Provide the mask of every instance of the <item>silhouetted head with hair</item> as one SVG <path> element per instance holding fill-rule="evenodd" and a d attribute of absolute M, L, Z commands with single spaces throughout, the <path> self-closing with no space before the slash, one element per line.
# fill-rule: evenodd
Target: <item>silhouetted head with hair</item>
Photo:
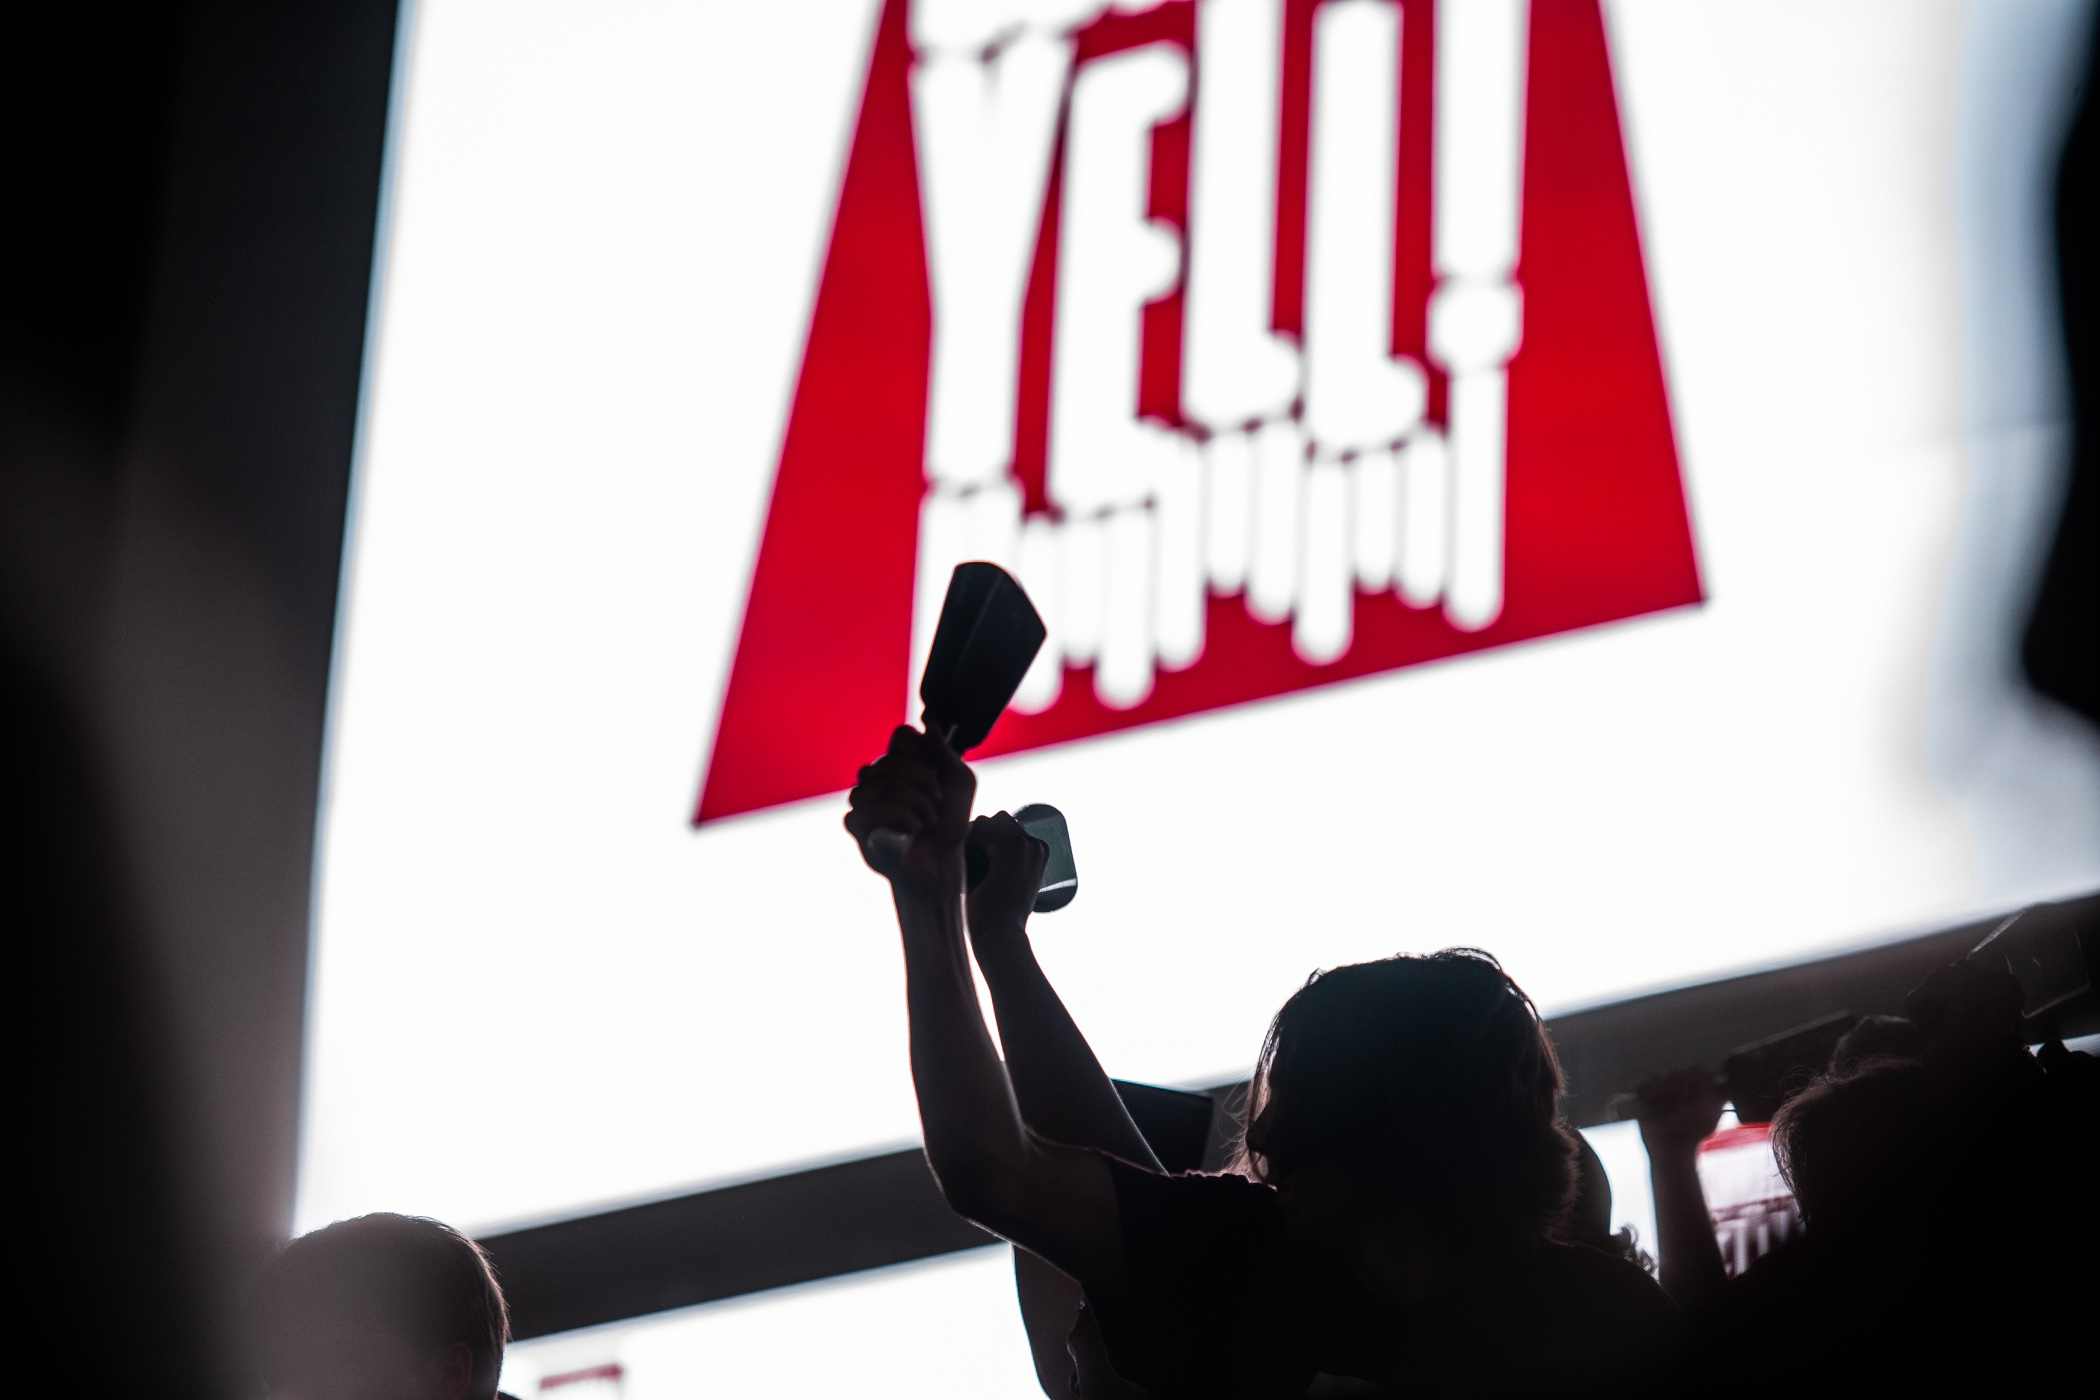
<path fill-rule="evenodd" d="M 436 1220 L 381 1213 L 338 1222 L 292 1241 L 261 1275 L 253 1300 L 254 1349 L 264 1383 L 273 1400 L 485 1400 L 495 1394 L 509 1327 L 504 1299 L 484 1253 L 474 1242 Z"/>
<path fill-rule="evenodd" d="M 1885 1058 L 1916 1060 L 1923 1054 L 1927 1039 L 1917 1025 L 1906 1017 L 1894 1015 L 1871 1015 L 1862 1019 L 1836 1043 L 1828 1069 L 1832 1075 L 1846 1075 L 1862 1067 L 1870 1060 Z"/>
<path fill-rule="evenodd" d="M 1935 1139 L 1937 1116 L 1932 1083 L 1926 1067 L 1915 1060 L 1874 1059 L 1852 1072 L 1823 1078 L 1789 1100 L 1774 1118 L 1771 1135 L 1777 1160 L 1811 1233 L 1911 1227 L 1932 1208 L 1941 1153 Z"/>
<path fill-rule="evenodd" d="M 1562 1077 L 1551 1043 L 1530 1000 L 1489 954 L 1454 948 L 1426 956 L 1401 956 L 1319 972 L 1280 1009 L 1269 1030 L 1254 1078 L 1242 1165 L 1252 1176 L 1278 1186 L 1297 1235 L 1335 1245 L 1358 1226 L 1356 1202 L 1400 1202 L 1426 1239 L 1450 1249 L 1517 1244 L 1544 1239 L 1562 1222 L 1573 1188 L 1574 1145 L 1557 1114 Z"/>

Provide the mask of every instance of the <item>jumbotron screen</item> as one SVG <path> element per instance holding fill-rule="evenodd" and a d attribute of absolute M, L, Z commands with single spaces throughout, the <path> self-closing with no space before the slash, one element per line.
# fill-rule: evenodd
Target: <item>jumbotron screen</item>
<path fill-rule="evenodd" d="M 1081 883 L 1072 907 L 1034 920 L 1039 956 L 1112 1074 L 1172 1085 L 1244 1074 L 1270 1014 L 1315 967 L 1460 943 L 1492 950 L 1548 1012 L 1873 939 L 2100 881 L 2100 767 L 2089 735 L 2020 689 L 2015 646 L 2069 442 L 2048 202 L 2088 22 L 2086 6 L 1553 0 L 715 0 L 420 0 L 404 29 L 340 636 L 322 839 L 300 1224 L 395 1208 L 484 1229 L 890 1147 L 916 1137 L 893 915 L 839 821 L 854 773 L 916 709 L 916 675 L 953 565 L 997 561 L 1028 589 L 1050 638 L 977 760 L 981 811 L 1047 801 L 1068 816 Z"/>

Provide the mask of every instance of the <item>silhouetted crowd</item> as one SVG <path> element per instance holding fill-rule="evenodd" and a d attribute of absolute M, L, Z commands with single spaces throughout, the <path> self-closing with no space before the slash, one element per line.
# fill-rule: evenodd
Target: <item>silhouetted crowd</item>
<path fill-rule="evenodd" d="M 1270 1023 L 1248 1091 L 1237 1158 L 1225 1172 L 1167 1172 L 1035 960 L 1025 929 L 1048 850 L 1007 814 L 972 819 L 974 776 L 940 739 L 904 727 L 854 788 L 846 825 L 893 890 L 905 954 L 912 1065 L 929 1162 L 953 1208 L 1015 1244 L 1017 1282 L 1040 1381 L 1057 1399 L 1637 1394 L 1935 1394 L 2088 1388 L 2095 1376 L 2100 1064 L 2053 1041 L 2029 1049 L 2018 981 L 1977 960 L 1934 971 L 1895 1016 L 1868 1017 L 1845 1033 L 1818 1072 L 1794 1081 L 1770 1120 L 1770 1142 L 1801 1223 L 1744 1268 L 1724 1262 L 1696 1165 L 1725 1111 L 1725 1086 L 1704 1066 L 1657 1074 L 1632 1097 L 1655 1189 L 1655 1258 L 1615 1218 L 1602 1161 L 1561 1118 L 1562 1072 L 1537 1009 L 1489 953 L 1461 947 L 1315 972 Z M 506 1331 L 501 1291 L 477 1246 L 435 1221 L 368 1215 L 293 1241 L 256 1288 L 257 1353 L 269 1393 L 301 1400 L 485 1400 L 495 1394 Z M 981 1015 L 972 966 L 990 990 L 1003 1061 Z"/>
<path fill-rule="evenodd" d="M 1652 1079 L 1640 1089 L 1640 1121 L 1655 1186 L 1662 1286 L 1684 1311 L 1686 1354 L 1707 1386 L 1744 1391 L 1778 1385 L 1820 1393 L 1992 1393 L 2045 1377 L 2093 1377 L 2091 1333 L 2096 1297 L 2095 1127 L 2100 1121 L 2100 1064 L 2051 1040 L 2033 1054 L 2022 1044 L 2021 988 L 2004 972 L 1966 961 L 1938 969 L 1907 999 L 1906 1016 L 1870 1016 L 1840 1040 L 1826 1069 L 1788 1097 L 1771 1122 L 1771 1143 L 1805 1227 L 1733 1277 L 1727 1276 L 1691 1161 L 1723 1110 L 1711 1072 L 1695 1067 Z"/>

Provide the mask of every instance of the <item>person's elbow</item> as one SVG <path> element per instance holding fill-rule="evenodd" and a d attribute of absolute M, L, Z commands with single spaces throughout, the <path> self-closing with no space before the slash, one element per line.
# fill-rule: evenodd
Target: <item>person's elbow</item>
<path fill-rule="evenodd" d="M 1030 1144 L 1020 1140 L 1010 1144 L 967 1143 L 951 1145 L 937 1152 L 929 1143 L 929 1161 L 944 1198 L 955 1212 L 995 1233 L 1009 1237 L 1025 1213 L 1028 1196 L 1027 1166 Z"/>

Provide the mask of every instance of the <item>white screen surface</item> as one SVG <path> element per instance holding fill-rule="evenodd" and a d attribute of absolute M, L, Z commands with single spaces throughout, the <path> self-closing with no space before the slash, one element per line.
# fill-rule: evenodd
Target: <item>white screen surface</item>
<path fill-rule="evenodd" d="M 1041 959 L 1113 1074 L 1175 1084 L 1244 1071 L 1272 1011 L 1313 967 L 1460 942 L 1494 950 L 1547 1011 L 1798 954 L 2100 881 L 2100 772 L 2087 737 L 2011 689 L 2013 639 L 2066 438 L 2041 219 L 2084 6 L 1864 4 L 1685 6 L 1643 0 L 1605 12 L 1704 604 L 984 763 L 980 808 L 1053 801 L 1071 821 L 1082 881 L 1077 903 L 1035 925 Z M 898 960 L 886 895 L 839 829 L 837 795 L 692 828 L 868 59 L 874 5 L 421 4 L 414 23 L 344 621 L 318 900 L 318 951 L 299 1228 L 369 1209 L 416 1211 L 482 1229 L 913 1139 Z"/>

